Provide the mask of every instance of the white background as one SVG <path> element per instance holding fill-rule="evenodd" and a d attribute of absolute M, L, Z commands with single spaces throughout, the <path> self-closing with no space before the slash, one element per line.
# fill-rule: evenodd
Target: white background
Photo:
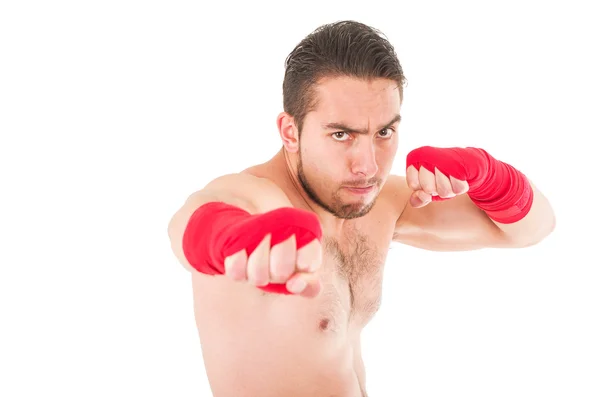
<path fill-rule="evenodd" d="M 437 2 L 286 2 L 275 5 L 162 1 L 33 2 L 3 1 L 0 10 L 0 396 L 210 396 L 193 316 L 190 276 L 171 254 L 166 223 L 186 197 L 216 176 L 267 160 L 280 146 L 274 119 L 280 110 L 284 59 L 298 42 L 320 24 L 342 19 L 356 19 L 381 29 L 396 48 L 407 77 L 400 148 L 394 172 L 402 174 L 405 153 L 421 145 L 479 146 L 526 173 L 551 200 L 558 220 L 556 231 L 538 246 L 520 250 L 486 250 L 462 253 L 433 253 L 396 244 L 387 261 L 382 310 L 365 331 L 363 344 L 370 396 L 524 396 L 600 396 L 600 277 L 598 253 L 598 151 L 592 143 L 600 132 L 599 12 L 593 10 L 593 1 Z"/>

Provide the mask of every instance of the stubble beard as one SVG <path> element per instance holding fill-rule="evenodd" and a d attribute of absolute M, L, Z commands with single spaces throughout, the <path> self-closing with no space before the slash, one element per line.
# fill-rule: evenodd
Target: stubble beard
<path fill-rule="evenodd" d="M 302 187 L 311 200 L 313 201 L 322 208 L 336 217 L 336 218 L 349 220 L 362 217 L 369 213 L 374 206 L 376 201 L 376 198 L 369 203 L 365 205 L 361 203 L 353 203 L 349 204 L 343 202 L 338 191 L 332 194 L 332 197 L 329 204 L 319 197 L 314 188 L 308 180 L 304 172 L 301 153 L 299 153 L 297 177 Z"/>

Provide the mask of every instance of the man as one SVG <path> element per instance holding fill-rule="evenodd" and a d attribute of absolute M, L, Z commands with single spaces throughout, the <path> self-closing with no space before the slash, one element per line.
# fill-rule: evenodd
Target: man
<path fill-rule="evenodd" d="M 288 57 L 283 85 L 284 111 L 276 118 L 283 148 L 265 163 L 250 167 L 239 173 L 218 177 L 201 190 L 190 195 L 168 224 L 173 253 L 192 273 L 196 320 L 208 379 L 215 397 L 274 396 L 366 396 L 366 377 L 361 355 L 361 331 L 377 310 L 381 297 L 382 270 L 389 244 L 394 241 L 429 250 L 448 251 L 497 247 L 526 247 L 538 243 L 554 229 L 554 213 L 548 201 L 520 171 L 479 148 L 416 148 L 407 157 L 406 177 L 389 174 L 401 138 L 399 131 L 405 77 L 393 48 L 378 31 L 353 20 L 324 25 L 305 38 Z"/>

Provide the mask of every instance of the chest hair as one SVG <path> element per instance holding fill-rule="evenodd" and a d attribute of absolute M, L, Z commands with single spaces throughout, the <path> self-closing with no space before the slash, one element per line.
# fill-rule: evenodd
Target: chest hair
<path fill-rule="evenodd" d="M 355 229 L 344 233 L 340 238 L 325 237 L 323 246 L 325 251 L 331 258 L 334 264 L 337 275 L 347 282 L 349 290 L 351 315 L 372 316 L 378 309 L 380 305 L 381 294 L 382 268 L 385 258 L 374 242 L 365 234 Z"/>

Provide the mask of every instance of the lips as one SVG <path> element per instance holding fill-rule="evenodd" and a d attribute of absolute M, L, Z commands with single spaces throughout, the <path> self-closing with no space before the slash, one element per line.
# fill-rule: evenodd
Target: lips
<path fill-rule="evenodd" d="M 374 189 L 374 185 L 369 185 L 371 186 L 359 187 L 346 187 L 347 190 L 353 193 L 358 194 L 364 194 L 369 193 Z"/>

